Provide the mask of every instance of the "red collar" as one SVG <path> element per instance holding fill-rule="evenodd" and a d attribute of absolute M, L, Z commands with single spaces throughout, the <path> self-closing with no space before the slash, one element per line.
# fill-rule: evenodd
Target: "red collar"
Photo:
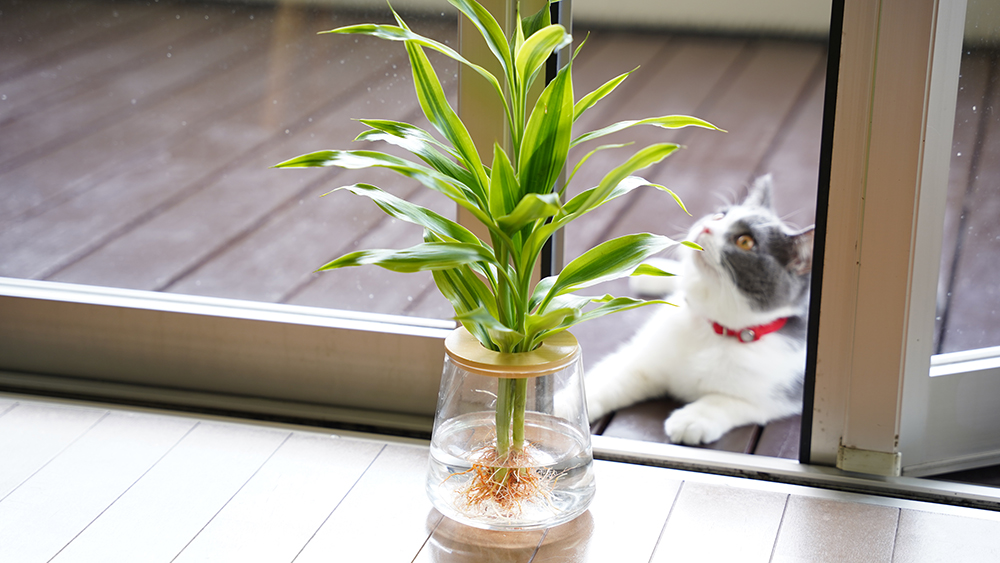
<path fill-rule="evenodd" d="M 734 330 L 724 327 L 716 322 L 712 322 L 714 330 L 716 334 L 735 337 L 742 343 L 751 343 L 770 333 L 780 330 L 786 323 L 789 318 L 780 318 L 767 324 L 749 327 L 738 330 Z"/>

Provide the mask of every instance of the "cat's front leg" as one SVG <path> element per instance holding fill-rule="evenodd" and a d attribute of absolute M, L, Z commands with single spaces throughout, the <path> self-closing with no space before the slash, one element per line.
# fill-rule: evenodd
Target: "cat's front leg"
<path fill-rule="evenodd" d="M 769 418 L 759 408 L 741 399 L 719 394 L 712 394 L 703 397 L 673 412 L 664 423 L 665 431 L 672 442 L 690 445 L 714 442 L 727 432 L 735 427 Z"/>

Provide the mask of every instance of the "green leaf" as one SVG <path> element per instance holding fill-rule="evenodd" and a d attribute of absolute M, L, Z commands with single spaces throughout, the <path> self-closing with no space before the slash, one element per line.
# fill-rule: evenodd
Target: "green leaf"
<path fill-rule="evenodd" d="M 651 125 L 667 129 L 677 129 L 691 126 L 695 126 L 725 132 L 708 122 L 695 117 L 679 115 L 671 115 L 660 117 L 650 118 L 639 120 L 632 120 L 622 121 L 600 129 L 584 134 L 572 141 L 571 146 L 573 146 L 629 128 L 640 125 Z"/>
<path fill-rule="evenodd" d="M 551 25 L 550 2 L 545 2 L 541 8 L 534 14 L 521 18 L 523 32 L 526 36 L 530 36 L 541 29 Z"/>
<path fill-rule="evenodd" d="M 600 306 L 585 312 L 560 326 L 561 331 L 567 329 L 578 324 L 608 315 L 650 305 L 659 304 L 674 306 L 676 305 L 667 301 L 661 300 L 645 300 L 626 297 L 612 297 L 608 295 L 603 298 L 594 302 L 603 302 Z M 554 331 L 543 336 L 550 336 L 557 331 Z"/>
<path fill-rule="evenodd" d="M 682 241 L 680 244 L 689 248 L 691 248 L 695 250 L 702 251 L 705 249 L 696 243 L 691 241 Z"/>
<path fill-rule="evenodd" d="M 494 154 L 489 193 L 490 197 L 490 213 L 495 218 L 507 215 L 514 209 L 521 198 L 523 193 L 509 159 L 498 143 L 494 143 Z"/>
<path fill-rule="evenodd" d="M 512 234 L 518 231 L 530 223 L 553 216 L 561 210 L 561 204 L 558 193 L 548 194 L 526 194 L 511 213 L 497 219 L 497 224 L 505 233 Z"/>
<path fill-rule="evenodd" d="M 450 142 L 462 159 L 462 163 L 473 175 L 477 182 L 467 187 L 475 194 L 475 205 L 482 211 L 488 210 L 488 198 L 486 194 L 487 179 L 486 174 L 474 143 L 465 126 L 450 105 L 434 70 L 422 48 L 410 41 L 405 44 L 410 59 L 418 100 L 427 118 L 444 137 Z"/>
<path fill-rule="evenodd" d="M 475 183 L 475 179 L 467 170 L 456 164 L 446 154 L 458 159 L 457 155 L 452 154 L 451 149 L 442 145 L 421 129 L 408 124 L 390 121 L 361 119 L 361 122 L 374 128 L 362 133 L 354 140 L 359 141 L 383 141 L 402 148 L 414 154 L 437 171 L 450 177 L 462 184 L 467 186 Z M 444 151 L 438 150 L 438 146 Z"/>
<path fill-rule="evenodd" d="M 504 334 L 515 334 L 523 338 L 523 334 L 509 328 L 504 325 L 488 310 L 484 307 L 479 307 L 473 310 L 457 314 L 455 318 L 460 321 L 467 322 L 473 322 L 488 329 L 491 333 Z"/>
<path fill-rule="evenodd" d="M 537 306 L 539 305 L 554 284 L 558 276 L 549 276 L 542 279 L 536 284 L 529 302 L 529 311 L 535 311 Z"/>
<path fill-rule="evenodd" d="M 498 96 L 504 102 L 505 110 L 509 117 L 510 112 L 502 86 L 499 80 L 485 68 L 466 59 L 460 54 L 446 45 L 413 32 L 405 27 L 385 25 L 367 24 L 361 24 L 339 28 L 319 33 L 324 34 L 363 34 L 387 40 L 411 42 L 435 50 L 472 69 L 484 78 L 492 85 Z"/>
<path fill-rule="evenodd" d="M 518 50 L 515 63 L 520 83 L 524 85 L 525 89 L 529 88 L 535 75 L 554 50 L 558 49 L 572 41 L 572 37 L 566 32 L 564 27 L 558 24 L 554 24 L 540 30 L 529 36 Z"/>
<path fill-rule="evenodd" d="M 624 163 L 608 173 L 597 187 L 588 190 L 570 200 L 564 207 L 566 213 L 532 232 L 525 244 L 526 250 L 525 255 L 537 255 L 545 241 L 559 228 L 608 201 L 613 194 L 642 185 L 639 181 L 646 182 L 640 178 L 630 181 L 620 190 L 618 189 L 632 172 L 649 166 L 665 158 L 680 146 L 674 144 L 664 143 L 649 146 L 637 152 Z M 629 183 L 634 184 L 629 189 Z"/>
<path fill-rule="evenodd" d="M 432 271 L 433 278 L 437 287 L 442 294 L 451 304 L 457 314 L 474 310 L 490 302 L 492 298 L 489 291 L 467 266 L 453 269 Z M 485 346 L 489 349 L 498 350 L 485 328 L 473 322 L 462 322 L 463 326 L 467 329 Z"/>
<path fill-rule="evenodd" d="M 431 210 L 409 202 L 382 190 L 375 186 L 367 184 L 360 183 L 338 188 L 333 191 L 347 190 L 357 195 L 368 197 L 380 208 L 389 215 L 398 219 L 419 225 L 433 232 L 447 242 L 460 242 L 472 244 L 480 244 L 479 239 L 469 230 L 459 224 L 440 215 Z"/>
<path fill-rule="evenodd" d="M 476 262 L 492 262 L 494 258 L 489 249 L 477 244 L 440 242 L 422 243 L 403 250 L 382 249 L 364 250 L 347 254 L 322 266 L 319 270 L 323 271 L 345 267 L 368 265 L 376 265 L 395 272 L 408 273 L 421 271 L 449 269 Z"/>
<path fill-rule="evenodd" d="M 450 178 L 432 169 L 392 155 L 375 151 L 348 151 L 331 150 L 309 153 L 275 165 L 274 168 L 291 168 L 336 166 L 348 169 L 385 168 L 414 179 L 426 186 L 439 192 L 467 208 L 475 206 L 473 201 L 474 195 L 470 193 L 464 185 L 457 184 Z"/>
<path fill-rule="evenodd" d="M 521 143 L 519 160 L 520 168 L 518 177 L 525 192 L 532 193 L 547 193 L 551 191 L 562 171 L 567 157 L 572 130 L 573 104 L 573 94 L 571 76 L 571 65 L 566 65 L 548 85 L 540 96 L 530 116 Z"/>
<path fill-rule="evenodd" d="M 596 188 L 587 191 L 587 197 L 581 200 L 578 208 L 571 208 L 571 213 L 578 216 L 604 203 L 612 192 L 617 188 L 634 172 L 648 167 L 661 161 L 678 149 L 679 145 L 668 143 L 661 143 L 648 146 L 638 151 L 625 162 L 612 170 L 605 176 Z"/>
<path fill-rule="evenodd" d="M 574 122 L 587 110 L 610 93 L 633 72 L 639 68 L 637 68 L 622 74 L 610 80 L 598 88 L 581 98 L 574 106 Z"/>
<path fill-rule="evenodd" d="M 500 63 L 505 72 L 510 76 L 513 70 L 513 65 L 510 46 L 500 26 L 490 12 L 474 0 L 447 0 L 461 11 L 479 31 L 489 47 Z"/>
<path fill-rule="evenodd" d="M 525 322 L 525 336 L 530 339 L 540 333 L 572 321 L 579 317 L 582 313 L 580 308 L 572 307 L 562 307 L 539 314 L 533 314 L 528 316 Z"/>
<path fill-rule="evenodd" d="M 648 258 L 678 243 L 667 237 L 645 233 L 639 233 L 620 237 L 604 242 L 589 250 L 565 266 L 542 303 L 543 310 L 551 298 L 583 288 L 629 275 Z"/>
<path fill-rule="evenodd" d="M 577 162 L 566 181 L 566 183 L 563 187 L 563 191 L 570 184 L 583 164 L 592 156 L 596 153 L 600 151 L 619 148 L 632 145 L 634 143 L 631 142 L 627 143 L 603 145 L 590 151 Z"/>
<path fill-rule="evenodd" d="M 592 210 L 619 197 L 627 194 L 639 187 L 653 185 L 643 178 L 636 176 L 628 176 L 623 179 L 607 194 L 603 200 L 589 207 L 586 211 Z M 583 207 L 583 204 L 588 201 L 595 192 L 601 188 L 595 187 L 580 193 L 565 204 L 564 209 L 567 214 L 578 214 Z"/>
<path fill-rule="evenodd" d="M 645 275 L 661 277 L 672 277 L 677 274 L 667 272 L 649 264 L 644 263 L 639 266 L 632 272 L 631 276 Z"/>

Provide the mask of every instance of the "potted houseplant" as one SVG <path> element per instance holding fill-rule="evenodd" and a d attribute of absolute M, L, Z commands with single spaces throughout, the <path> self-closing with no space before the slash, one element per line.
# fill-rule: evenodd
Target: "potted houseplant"
<path fill-rule="evenodd" d="M 642 264 L 645 259 L 677 243 L 667 237 L 645 233 L 623 236 L 600 244 L 568 263 L 560 274 L 539 280 L 531 277 L 544 244 L 559 228 L 640 186 L 655 186 L 681 201 L 669 190 L 632 174 L 658 162 L 680 148 L 674 143 L 657 143 L 639 149 L 603 177 L 598 184 L 566 200 L 566 188 L 581 164 L 597 151 L 624 145 L 597 146 L 576 164 L 565 183 L 560 183 L 570 148 L 640 124 L 672 129 L 690 126 L 718 129 L 705 121 L 690 116 L 668 116 L 621 122 L 574 137 L 573 124 L 582 114 L 614 90 L 630 74 L 625 72 L 578 99 L 574 98 L 571 63 L 564 66 L 533 102 L 527 94 L 552 53 L 572 42 L 563 26 L 550 23 L 548 6 L 532 16 L 516 18 L 515 27 L 507 37 L 492 15 L 474 0 L 448 0 L 478 29 L 503 69 L 499 78 L 438 41 L 413 33 L 395 11 L 396 25 L 362 24 L 339 28 L 325 33 L 362 34 L 403 43 L 408 54 L 420 107 L 443 141 L 410 124 L 384 119 L 360 119 L 368 128 L 358 140 L 389 142 L 413 153 L 420 162 L 368 150 L 326 150 L 303 155 L 276 165 L 280 168 L 327 166 L 390 169 L 444 195 L 479 219 L 490 235 L 485 241 L 454 221 L 365 183 L 338 188 L 369 198 L 389 215 L 424 227 L 424 241 L 409 248 L 361 250 L 337 258 L 319 270 L 374 264 L 398 272 L 431 271 L 438 288 L 452 304 L 461 327 L 449 338 L 433 439 L 428 491 L 435 506 L 450 517 L 481 527 L 531 529 L 566 521 L 585 511 L 593 494 L 592 462 L 578 346 L 567 329 L 582 321 L 656 302 L 623 297 L 575 295 L 577 291 L 624 275 L 670 275 Z M 460 119 L 449 104 L 424 49 L 431 49 L 458 61 L 487 80 L 501 101 L 509 134 L 507 145 L 494 144 L 488 167 Z"/>

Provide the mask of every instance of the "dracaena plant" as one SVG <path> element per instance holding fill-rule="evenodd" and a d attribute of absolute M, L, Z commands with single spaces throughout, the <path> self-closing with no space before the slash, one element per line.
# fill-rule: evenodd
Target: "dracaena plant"
<path fill-rule="evenodd" d="M 550 23 L 548 6 L 530 17 L 516 17 L 516 26 L 507 37 L 493 16 L 475 0 L 448 0 L 479 30 L 503 71 L 499 77 L 442 43 L 413 32 L 393 10 L 397 25 L 362 24 L 338 28 L 324 33 L 367 35 L 403 43 L 408 54 L 419 104 L 441 139 L 411 124 L 382 119 L 359 119 L 368 128 L 357 140 L 386 142 L 403 148 L 417 157 L 417 161 L 369 150 L 325 150 L 301 156 L 276 165 L 281 168 L 326 166 L 390 169 L 446 196 L 478 219 L 487 228 L 490 240 L 481 240 L 463 226 L 428 209 L 399 198 L 375 186 L 361 183 L 338 188 L 369 198 L 388 215 L 424 227 L 423 242 L 406 249 L 374 249 L 348 253 L 323 266 L 319 270 L 374 264 L 397 272 L 431 271 L 438 288 L 454 307 L 456 317 L 487 349 L 514 353 L 532 350 L 547 338 L 581 322 L 655 302 L 624 297 L 576 295 L 576 291 L 623 276 L 668 274 L 642 264 L 645 259 L 677 243 L 664 236 L 646 233 L 623 236 L 600 244 L 568 263 L 559 274 L 533 282 L 532 273 L 544 244 L 560 228 L 640 186 L 652 186 L 670 194 L 680 205 L 680 199 L 666 188 L 632 174 L 662 160 L 681 147 L 672 143 L 655 143 L 640 149 L 604 175 L 599 183 L 566 200 L 567 188 L 582 163 L 597 151 L 625 146 L 620 144 L 595 147 L 573 166 L 566 182 L 559 182 L 571 148 L 631 127 L 647 125 L 670 129 L 692 126 L 718 128 L 695 117 L 673 115 L 621 122 L 574 136 L 573 125 L 585 112 L 610 93 L 631 73 L 627 71 L 578 99 L 574 97 L 571 63 L 564 66 L 534 101 L 528 98 L 532 84 L 541 79 L 546 59 L 572 41 L 563 26 Z M 465 125 L 450 105 L 424 49 L 433 50 L 461 63 L 487 80 L 501 102 L 509 133 L 509 146 L 493 145 L 491 163 L 485 164 Z M 523 399 L 526 379 L 501 379 L 497 402 L 497 449 L 500 456 L 523 443 Z"/>

